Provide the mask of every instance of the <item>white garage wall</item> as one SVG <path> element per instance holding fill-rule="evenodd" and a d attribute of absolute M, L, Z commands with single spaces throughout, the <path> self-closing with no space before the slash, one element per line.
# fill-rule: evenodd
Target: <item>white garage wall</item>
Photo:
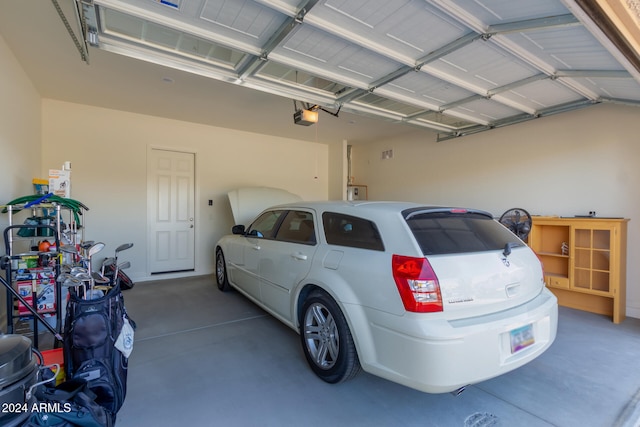
<path fill-rule="evenodd" d="M 239 186 L 265 186 L 282 188 L 299 195 L 304 199 L 328 199 L 328 147 L 324 145 L 153 117 L 45 99 L 42 108 L 43 126 L 42 174 L 47 174 L 50 168 L 58 169 L 66 161 L 72 161 L 71 198 L 79 200 L 90 208 L 87 216 L 85 239 L 102 241 L 108 245 L 103 254 L 108 257 L 118 244 L 134 241 L 134 247 L 122 254 L 133 263 L 128 273 L 136 280 L 149 279 L 146 269 L 146 158 L 148 146 L 194 152 L 196 156 L 196 274 L 208 274 L 214 271 L 214 245 L 218 238 L 230 231 L 233 221 L 227 197 L 228 191 Z M 208 199 L 213 200 L 213 206 L 208 206 Z M 165 278 L 171 276 L 161 275 L 152 278 Z"/>
<path fill-rule="evenodd" d="M 40 96 L 1 37 L 0 38 L 0 95 L 0 145 L 3 161 L 0 170 L 0 204 L 4 204 L 12 200 L 18 195 L 29 194 L 33 192 L 32 178 L 39 176 L 40 168 L 40 149 L 41 131 Z M 5 229 L 7 222 L 7 215 L 3 213 L 0 217 L 0 229 Z"/>
<path fill-rule="evenodd" d="M 585 109 L 444 142 L 436 143 L 433 135 L 417 132 L 414 137 L 353 146 L 353 173 L 356 183 L 368 185 L 370 199 L 408 200 L 419 202 L 480 208 L 499 216 L 510 207 L 522 207 L 532 214 L 569 216 L 596 211 L 598 216 L 629 217 L 627 289 L 627 315 L 640 318 L 640 265 L 635 261 L 640 255 L 640 169 L 637 164 L 640 157 L 640 108 L 615 105 L 597 105 Z M 393 159 L 381 160 L 381 152 L 393 149 Z"/>
<path fill-rule="evenodd" d="M 18 195 L 27 194 L 33 192 L 32 178 L 37 177 L 40 169 L 40 139 L 41 133 L 40 96 L 5 43 L 0 35 L 0 95 L 0 147 L 3 161 L 0 170 L 0 206 L 14 199 Z M 6 323 L 6 294 L 4 287 L 0 286 L 0 330 L 4 331 Z M 8 223 L 8 214 L 0 214 L 0 230 L 4 230 Z M 4 239 L 0 238 L 1 245 L 0 254 L 5 254 Z M 5 271 L 0 271 L 3 276 Z"/>

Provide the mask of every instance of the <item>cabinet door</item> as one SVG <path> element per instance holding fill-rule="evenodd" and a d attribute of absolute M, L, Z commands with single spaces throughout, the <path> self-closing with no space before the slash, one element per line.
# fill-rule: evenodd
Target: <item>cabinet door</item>
<path fill-rule="evenodd" d="M 587 228 L 578 226 L 574 228 L 573 265 L 573 278 L 572 285 L 574 289 L 579 290 L 592 291 L 606 293 L 611 293 L 612 255 L 613 239 L 615 235 L 614 228 L 610 227 L 602 228 Z"/>

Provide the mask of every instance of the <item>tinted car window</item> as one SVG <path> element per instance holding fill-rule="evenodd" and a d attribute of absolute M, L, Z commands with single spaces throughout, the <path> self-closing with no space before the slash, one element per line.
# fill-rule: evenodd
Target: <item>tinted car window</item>
<path fill-rule="evenodd" d="M 246 234 L 252 235 L 258 237 L 263 237 L 268 238 L 273 237 L 274 232 L 278 223 L 282 216 L 287 211 L 268 211 L 259 216 L 250 226 Z"/>
<path fill-rule="evenodd" d="M 296 211 L 289 211 L 279 228 L 276 237 L 277 240 L 308 244 L 315 244 L 316 240 L 314 226 L 313 216 L 310 212 Z"/>
<path fill-rule="evenodd" d="M 503 249 L 507 243 L 511 243 L 512 247 L 524 245 L 515 235 L 488 216 L 470 212 L 465 213 L 437 212 L 411 215 L 407 222 L 417 241 L 425 255 L 460 253 L 498 250 Z"/>
<path fill-rule="evenodd" d="M 375 250 L 384 251 L 384 245 L 377 228 L 375 224 L 368 220 L 352 216 L 337 213 L 325 212 L 323 215 L 323 226 L 327 243 L 336 245 Z"/>

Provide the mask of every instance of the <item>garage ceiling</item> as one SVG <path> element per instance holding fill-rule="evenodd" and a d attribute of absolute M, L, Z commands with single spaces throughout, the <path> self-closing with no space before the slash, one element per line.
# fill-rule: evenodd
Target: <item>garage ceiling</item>
<path fill-rule="evenodd" d="M 53 0 L 71 35 L 82 58 L 89 64 L 97 49 L 290 99 L 292 116 L 295 109 L 312 109 L 336 116 L 346 112 L 436 131 L 440 141 L 605 102 L 617 102 L 640 107 L 640 71 L 636 36 L 640 5 L 634 0 L 392 0 L 84 0 L 77 3 L 70 13 Z M 83 31 L 73 31 L 74 23 L 82 23 Z"/>

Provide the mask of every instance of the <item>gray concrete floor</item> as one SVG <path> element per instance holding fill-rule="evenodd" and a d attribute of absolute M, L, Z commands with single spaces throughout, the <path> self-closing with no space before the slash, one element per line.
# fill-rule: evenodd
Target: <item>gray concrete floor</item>
<path fill-rule="evenodd" d="M 138 283 L 133 289 L 124 292 L 127 310 L 137 324 L 134 349 L 130 358 L 127 397 L 117 417 L 117 427 L 164 426 L 515 426 L 637 426 L 640 379 L 640 320 L 629 318 L 617 326 L 607 317 L 565 308 L 560 309 L 558 337 L 552 347 L 532 363 L 505 375 L 470 387 L 461 396 L 425 394 L 364 373 L 350 381 L 335 386 L 322 382 L 307 367 L 295 332 L 284 326 L 236 292 L 221 293 L 215 285 L 212 276 Z"/>

